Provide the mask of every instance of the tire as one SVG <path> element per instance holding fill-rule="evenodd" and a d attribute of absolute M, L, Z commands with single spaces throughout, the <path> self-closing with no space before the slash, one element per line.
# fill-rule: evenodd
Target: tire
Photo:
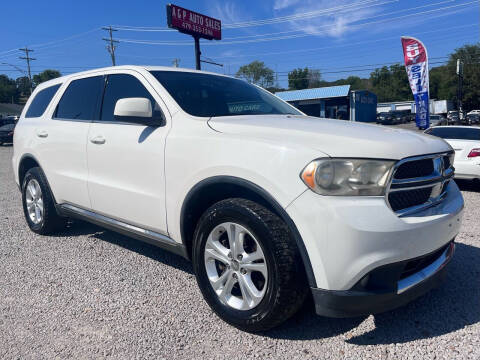
<path fill-rule="evenodd" d="M 252 201 L 238 198 L 234 198 L 221 201 L 213 205 L 203 214 L 198 223 L 194 235 L 193 251 L 192 260 L 198 284 L 205 299 L 215 313 L 226 322 L 242 330 L 249 332 L 265 331 L 278 325 L 294 315 L 304 302 L 308 291 L 308 287 L 302 261 L 296 244 L 286 224 L 276 215 L 264 207 Z M 243 275 L 248 278 L 264 284 L 262 290 L 263 296 L 256 306 L 246 309 L 239 309 L 229 304 L 215 292 L 208 273 L 207 266 L 212 269 L 211 260 L 207 260 L 206 248 L 210 235 L 214 236 L 216 229 L 222 229 L 225 223 L 243 230 L 242 250 L 245 258 L 250 258 L 253 252 L 249 254 L 245 249 L 247 242 L 256 243 L 254 247 L 257 255 L 259 245 L 264 257 L 262 264 L 266 265 L 268 275 L 262 280 L 263 274 L 251 272 L 243 273 L 247 271 L 242 266 L 248 267 L 247 262 L 238 264 L 235 270 L 233 260 L 224 268 L 232 273 L 236 271 L 236 275 L 231 274 L 234 279 L 238 279 L 231 291 L 232 296 L 236 285 L 241 294 L 242 304 L 252 306 L 242 292 L 245 287 L 245 278 L 239 278 Z M 214 271 L 220 266 L 221 262 L 215 260 Z M 238 305 L 238 298 L 229 298 Z M 228 279 L 224 286 L 219 291 L 226 288 Z"/>
<path fill-rule="evenodd" d="M 45 176 L 42 170 L 38 167 L 34 167 L 27 171 L 22 186 L 22 201 L 25 219 L 30 229 L 37 234 L 45 235 L 52 234 L 65 227 L 66 223 L 66 218 L 60 217 L 57 213 L 55 207 L 55 203 Z M 39 187 L 40 193 L 36 188 L 36 193 L 40 194 L 42 202 L 42 205 L 38 199 L 33 201 L 36 202 L 34 206 L 34 212 L 38 212 L 41 216 L 31 218 L 28 204 L 32 204 L 32 198 L 30 190 L 26 188 L 30 186 Z M 41 211 L 37 209 L 42 209 Z"/>

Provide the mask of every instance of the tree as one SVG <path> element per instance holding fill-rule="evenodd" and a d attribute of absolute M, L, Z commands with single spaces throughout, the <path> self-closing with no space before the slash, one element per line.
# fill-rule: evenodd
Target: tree
<path fill-rule="evenodd" d="M 28 77 L 26 76 L 22 76 L 24 77 L 20 77 L 15 80 L 16 86 L 20 94 L 29 94 L 30 90 L 30 82 Z"/>
<path fill-rule="evenodd" d="M 463 86 L 463 109 L 467 111 L 475 109 L 480 109 L 480 43 L 473 45 L 466 45 L 457 49 L 450 56 L 447 64 L 443 70 L 444 75 L 442 79 L 442 85 L 439 90 L 439 94 L 446 95 L 456 103 L 458 100 L 457 88 L 458 80 L 456 73 L 456 67 L 457 59 L 460 59 L 464 63 Z"/>
<path fill-rule="evenodd" d="M 61 73 L 57 70 L 48 69 L 38 74 L 33 76 L 33 82 L 35 86 L 37 86 L 41 83 L 50 80 L 61 76 Z"/>
<path fill-rule="evenodd" d="M 288 79 L 289 89 L 298 90 L 309 88 L 313 88 L 320 87 L 322 82 L 321 81 L 321 74 L 319 70 L 315 69 L 310 69 L 306 66 L 303 70 L 302 68 L 295 69 L 288 73 Z"/>
<path fill-rule="evenodd" d="M 249 64 L 241 66 L 235 75 L 238 77 L 245 78 L 248 82 L 253 83 L 260 86 L 265 88 L 273 86 L 274 82 L 274 74 L 273 70 L 267 67 L 264 62 L 258 61 L 254 61 Z"/>
<path fill-rule="evenodd" d="M 0 75 L 0 103 L 7 103 L 16 102 L 18 99 L 18 93 L 16 85 L 15 80 L 9 78 L 8 76 L 4 75 Z"/>
<path fill-rule="evenodd" d="M 399 64 L 396 64 L 389 67 L 385 66 L 381 68 L 377 68 L 370 76 L 371 88 L 370 90 L 376 93 L 379 102 L 383 102 L 401 100 L 411 100 L 413 95 L 409 86 L 408 77 L 405 70 L 405 67 Z"/>
<path fill-rule="evenodd" d="M 297 68 L 299 69 L 295 69 L 288 73 L 288 81 L 289 89 L 295 90 L 299 90 L 308 88 L 308 68 Z"/>

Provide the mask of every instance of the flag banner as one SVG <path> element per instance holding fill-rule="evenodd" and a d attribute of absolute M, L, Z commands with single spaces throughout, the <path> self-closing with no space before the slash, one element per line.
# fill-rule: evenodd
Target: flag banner
<path fill-rule="evenodd" d="M 410 37 L 402 37 L 401 40 L 403 49 L 405 65 L 410 85 L 416 105 L 416 124 L 418 128 L 425 129 L 429 128 L 429 83 L 428 60 L 427 51 L 422 42 L 417 39 Z"/>

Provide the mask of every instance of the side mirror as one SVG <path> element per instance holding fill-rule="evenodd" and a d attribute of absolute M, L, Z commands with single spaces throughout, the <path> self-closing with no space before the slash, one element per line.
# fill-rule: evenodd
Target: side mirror
<path fill-rule="evenodd" d="M 146 98 L 122 98 L 117 101 L 115 107 L 114 112 L 114 116 L 117 117 L 152 118 L 152 106 L 150 100 Z"/>
<path fill-rule="evenodd" d="M 155 109 L 152 109 L 152 105 L 150 100 L 146 98 L 122 98 L 117 101 L 114 110 L 114 116 L 116 120 L 124 122 L 131 122 L 148 126 L 163 126 L 165 123 L 165 119 L 163 114 L 157 104 L 155 104 Z"/>

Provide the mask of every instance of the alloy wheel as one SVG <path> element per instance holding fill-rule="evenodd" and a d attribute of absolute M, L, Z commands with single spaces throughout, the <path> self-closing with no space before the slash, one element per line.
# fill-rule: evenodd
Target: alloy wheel
<path fill-rule="evenodd" d="M 210 284 L 222 303 L 238 310 L 250 310 L 257 306 L 262 300 L 266 292 L 268 275 L 268 269 L 264 254 L 260 244 L 249 230 L 238 224 L 231 222 L 227 222 L 216 226 L 210 233 L 206 242 L 204 256 L 206 271 Z"/>
<path fill-rule="evenodd" d="M 31 179 L 26 186 L 26 194 L 25 192 L 26 205 L 29 217 L 32 222 L 37 225 L 43 220 L 44 207 L 43 196 L 39 183 L 36 179 Z"/>

